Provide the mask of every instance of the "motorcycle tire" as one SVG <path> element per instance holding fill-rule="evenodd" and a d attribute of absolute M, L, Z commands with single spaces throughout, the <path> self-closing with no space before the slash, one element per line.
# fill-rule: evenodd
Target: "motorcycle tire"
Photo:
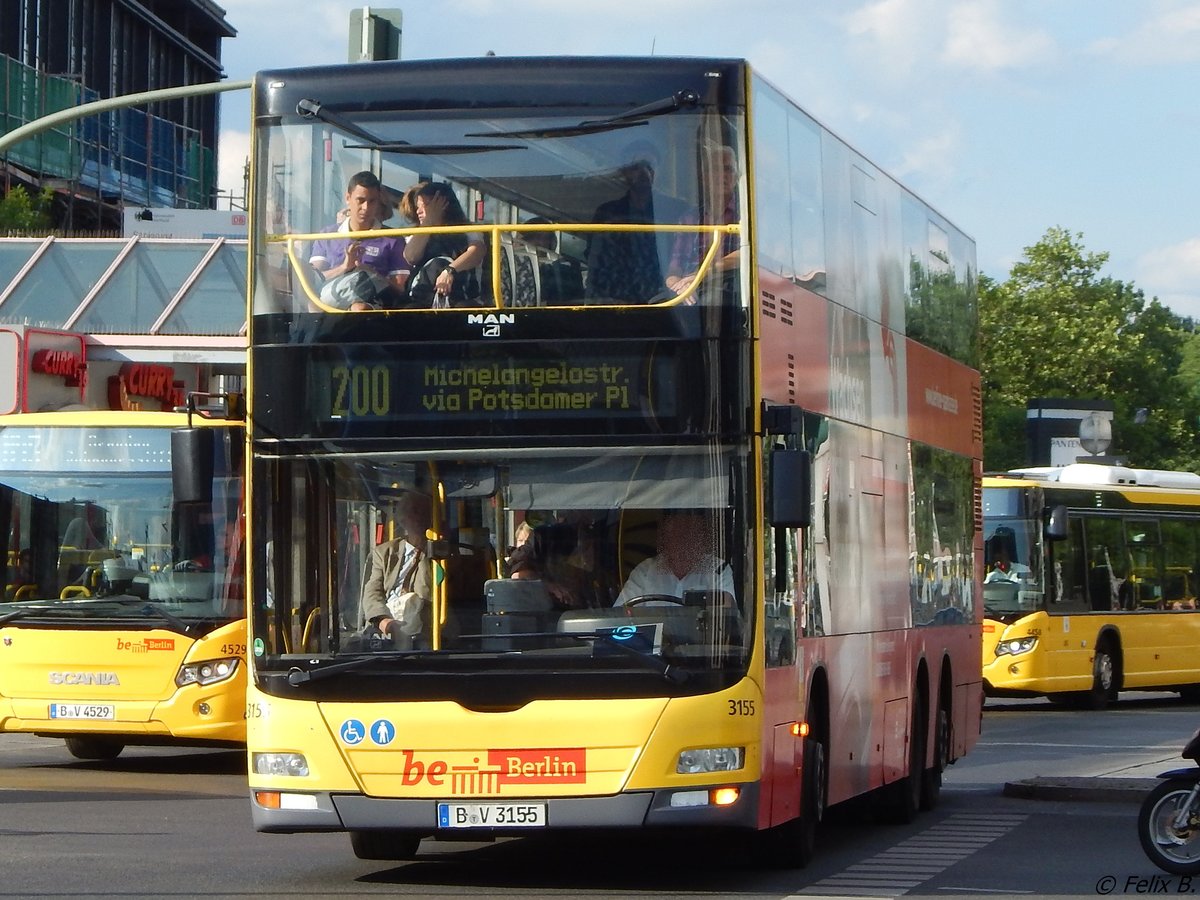
<path fill-rule="evenodd" d="M 1182 804 L 1187 802 L 1196 782 L 1189 780 L 1169 779 L 1158 784 L 1143 801 L 1138 818 L 1138 834 L 1145 854 L 1159 868 L 1172 874 L 1188 876 L 1200 874 L 1200 799 L 1194 802 L 1188 816 L 1188 827 L 1178 832 L 1172 824 Z"/>

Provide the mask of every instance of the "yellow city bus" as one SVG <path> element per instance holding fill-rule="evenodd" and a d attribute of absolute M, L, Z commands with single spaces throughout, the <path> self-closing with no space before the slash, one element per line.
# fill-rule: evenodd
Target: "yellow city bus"
<path fill-rule="evenodd" d="M 1200 615 L 1197 611 L 1197 573 L 1200 569 L 1200 474 L 1078 463 L 1063 467 L 1027 469 L 983 479 L 985 549 L 983 675 L 988 696 L 1045 696 L 1100 709 L 1124 690 L 1170 690 L 1192 700 L 1200 699 Z"/>
<path fill-rule="evenodd" d="M 81 759 L 112 760 L 128 745 L 243 746 L 245 741 L 246 639 L 242 505 L 244 423 L 224 417 L 225 402 L 208 413 L 85 409 L 0 416 L 0 524 L 7 549 L 3 600 L 0 604 L 0 732 L 21 732 L 63 738 L 70 753 Z M 206 461 L 189 472 L 187 497 L 176 489 L 171 466 L 173 434 L 190 432 L 201 435 L 187 450 L 189 459 Z"/>
<path fill-rule="evenodd" d="M 771 864 L 807 863 L 825 806 L 872 792 L 898 820 L 936 803 L 944 768 L 972 748 L 980 728 L 981 539 L 976 526 L 981 459 L 974 244 L 959 230 L 735 59 L 477 58 L 263 72 L 255 79 L 250 323 L 248 512 L 251 651 L 247 742 L 253 821 L 261 832 L 345 831 L 362 859 L 410 859 L 424 837 L 479 839 L 560 829 L 705 829 L 750 835 Z M 415 267 L 409 283 L 448 291 L 442 303 L 411 290 L 349 308 L 314 268 L 339 272 L 346 242 L 437 234 L 452 254 L 435 278 Z M 350 177 L 368 170 L 395 196 L 419 182 L 446 182 L 469 223 L 416 226 L 394 217 L 372 231 L 334 231 Z M 686 567 L 657 557 L 682 514 L 691 522 Z M 475 233 L 487 249 L 481 272 L 446 270 Z M 455 296 L 457 279 L 479 286 Z"/>

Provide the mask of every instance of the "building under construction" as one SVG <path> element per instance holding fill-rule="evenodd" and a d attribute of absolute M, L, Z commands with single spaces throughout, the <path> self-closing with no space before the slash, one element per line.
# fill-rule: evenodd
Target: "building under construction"
<path fill-rule="evenodd" d="M 96 100 L 157 89 L 217 81 L 222 79 L 221 40 L 237 34 L 226 21 L 224 9 L 210 0 L 0 0 L 0 134 L 51 113 Z M 123 207 L 214 208 L 217 187 L 218 94 L 114 110 L 68 122 L 19 143 L 0 154 L 0 188 L 4 193 L 20 184 L 33 194 L 50 187 L 54 194 L 52 214 L 54 228 L 75 233 L 120 231 Z"/>

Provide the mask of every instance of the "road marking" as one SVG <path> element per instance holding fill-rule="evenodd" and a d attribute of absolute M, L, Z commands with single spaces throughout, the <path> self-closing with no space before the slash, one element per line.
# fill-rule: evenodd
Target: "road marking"
<path fill-rule="evenodd" d="M 941 873 L 1009 832 L 1027 820 L 1029 816 L 1013 814 L 989 816 L 974 814 L 957 814 L 884 851 L 797 891 L 792 897 L 797 898 L 817 894 L 835 894 L 842 896 L 898 897 Z"/>

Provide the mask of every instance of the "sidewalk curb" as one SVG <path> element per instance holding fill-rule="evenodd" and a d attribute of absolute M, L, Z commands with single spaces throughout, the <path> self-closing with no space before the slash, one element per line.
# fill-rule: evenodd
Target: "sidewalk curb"
<path fill-rule="evenodd" d="M 1106 802 L 1127 802 L 1140 803 L 1160 779 L 1154 778 L 1116 777 L 1036 777 L 1016 782 L 1006 782 L 1003 789 L 1003 796 L 1025 799 Z"/>

